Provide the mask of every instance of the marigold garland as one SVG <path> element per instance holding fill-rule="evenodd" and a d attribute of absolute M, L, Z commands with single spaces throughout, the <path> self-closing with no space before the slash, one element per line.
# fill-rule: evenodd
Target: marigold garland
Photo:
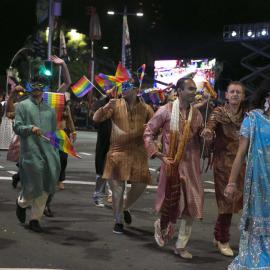
<path fill-rule="evenodd" d="M 184 126 L 182 135 L 181 137 L 179 131 L 173 130 L 170 131 L 170 136 L 169 153 L 169 157 L 173 158 L 174 160 L 174 165 L 172 166 L 167 166 L 167 174 L 172 176 L 174 168 L 175 169 L 177 169 L 178 165 L 181 160 L 183 156 L 186 144 L 187 143 L 190 131 L 191 123 L 193 112 L 193 108 L 191 105 L 187 121 L 185 119 Z M 179 137 L 177 149 L 175 152 L 176 146 L 176 142 L 178 136 Z"/>

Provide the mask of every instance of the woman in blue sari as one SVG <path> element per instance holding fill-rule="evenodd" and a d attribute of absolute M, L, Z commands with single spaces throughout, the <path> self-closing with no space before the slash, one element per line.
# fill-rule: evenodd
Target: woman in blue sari
<path fill-rule="evenodd" d="M 241 167 L 247 155 L 246 164 L 246 172 L 244 188 L 244 205 L 242 217 L 240 223 L 240 235 L 239 254 L 228 267 L 228 270 L 270 270 L 270 105 L 270 80 L 265 80 L 254 94 L 252 103 L 254 109 L 249 112 L 243 122 L 240 132 L 240 141 L 237 155 L 234 161 L 228 184 L 225 190 L 225 196 L 232 197 L 236 190 L 236 183 L 235 183 Z"/>

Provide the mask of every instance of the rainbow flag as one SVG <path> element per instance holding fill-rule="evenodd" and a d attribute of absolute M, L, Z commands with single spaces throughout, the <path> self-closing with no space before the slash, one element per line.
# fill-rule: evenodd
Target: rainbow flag
<path fill-rule="evenodd" d="M 76 96 L 80 98 L 84 96 L 92 90 L 94 86 L 93 85 L 87 78 L 88 77 L 84 76 L 75 83 L 71 86 L 71 88 L 73 92 Z"/>
<path fill-rule="evenodd" d="M 120 62 L 117 67 L 116 74 L 115 72 L 115 77 L 119 78 L 122 82 L 127 81 L 128 81 L 132 78 L 131 75 L 128 70 L 125 67 L 124 68 Z"/>
<path fill-rule="evenodd" d="M 147 64 L 143 64 L 139 69 L 141 70 L 141 73 L 139 81 L 140 81 L 140 84 L 142 84 L 143 78 L 145 73 L 146 65 Z"/>
<path fill-rule="evenodd" d="M 57 123 L 57 128 L 61 128 L 62 116 L 65 105 L 65 95 L 62 93 L 48 92 L 44 92 L 43 95 L 43 101 L 48 105 L 55 110 Z"/>
<path fill-rule="evenodd" d="M 115 76 L 111 75 L 107 75 L 102 73 L 100 73 L 97 75 L 95 75 L 95 79 L 99 86 L 106 92 L 112 89 L 113 87 L 115 91 L 115 86 L 116 86 L 118 90 L 117 91 L 119 94 L 122 91 L 121 84 L 128 81 L 132 78 L 128 70 L 121 65 L 121 63 L 119 63 L 116 71 Z"/>
<path fill-rule="evenodd" d="M 115 86 L 115 82 L 112 81 L 107 79 L 102 75 L 105 75 L 101 73 L 97 75 L 95 75 L 95 79 L 99 86 L 106 91 L 110 89 Z"/>
<path fill-rule="evenodd" d="M 72 156 L 79 158 L 81 158 L 76 152 L 70 140 L 64 130 L 58 130 L 54 132 L 46 132 L 42 137 L 47 140 L 56 148 Z"/>
<path fill-rule="evenodd" d="M 127 81 L 125 77 L 119 77 L 111 75 L 107 75 L 102 73 L 98 73 L 100 74 L 98 75 L 101 79 L 109 81 L 114 83 L 118 83 L 119 84 L 124 82 Z"/>

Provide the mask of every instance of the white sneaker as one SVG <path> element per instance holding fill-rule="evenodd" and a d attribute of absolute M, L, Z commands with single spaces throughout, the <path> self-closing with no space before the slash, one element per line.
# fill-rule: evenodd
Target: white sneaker
<path fill-rule="evenodd" d="M 165 243 L 165 242 L 162 237 L 160 225 L 160 219 L 157 219 L 154 224 L 155 233 L 154 235 L 156 242 L 159 245 L 157 246 L 164 247 Z"/>
<path fill-rule="evenodd" d="M 218 248 L 221 254 L 225 255 L 223 256 L 233 257 L 234 255 L 233 251 L 230 246 L 228 242 L 226 243 L 222 243 L 218 242 Z"/>
<path fill-rule="evenodd" d="M 95 206 L 100 207 L 105 207 L 105 205 L 103 201 L 99 200 L 94 200 L 94 202 Z"/>
<path fill-rule="evenodd" d="M 191 253 L 185 249 L 183 249 L 175 248 L 174 251 L 175 254 L 180 256 L 181 258 L 186 259 L 192 259 L 193 257 Z"/>

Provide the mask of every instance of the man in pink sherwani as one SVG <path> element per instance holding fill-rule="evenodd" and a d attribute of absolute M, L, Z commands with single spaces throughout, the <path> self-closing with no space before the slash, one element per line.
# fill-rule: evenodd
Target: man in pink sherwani
<path fill-rule="evenodd" d="M 178 96 L 176 100 L 161 107 L 159 109 L 147 124 L 144 134 L 144 141 L 149 157 L 153 158 L 158 157 L 162 162 L 155 206 L 155 210 L 162 215 L 155 223 L 155 238 L 159 246 L 164 246 L 167 241 L 173 237 L 174 226 L 179 218 L 180 220 L 180 227 L 177 241 L 175 247 L 175 253 L 181 257 L 187 259 L 192 259 L 192 254 L 185 249 L 191 234 L 193 219 L 202 219 L 203 213 L 203 204 L 204 194 L 202 182 L 200 176 L 200 134 L 203 124 L 203 119 L 199 110 L 191 106 L 195 98 L 196 86 L 194 82 L 191 78 L 180 78 L 176 85 Z M 158 149 L 155 139 L 161 130 L 163 149 L 162 154 Z M 176 157 L 181 151 L 177 145 L 184 145 L 182 156 L 178 161 Z M 190 128 L 186 128 L 186 122 L 190 124 Z M 177 137 L 173 136 L 174 131 Z M 186 133 L 187 140 L 184 139 Z M 171 169 L 174 173 L 169 173 Z M 183 130 L 187 129 L 187 132 Z"/>

